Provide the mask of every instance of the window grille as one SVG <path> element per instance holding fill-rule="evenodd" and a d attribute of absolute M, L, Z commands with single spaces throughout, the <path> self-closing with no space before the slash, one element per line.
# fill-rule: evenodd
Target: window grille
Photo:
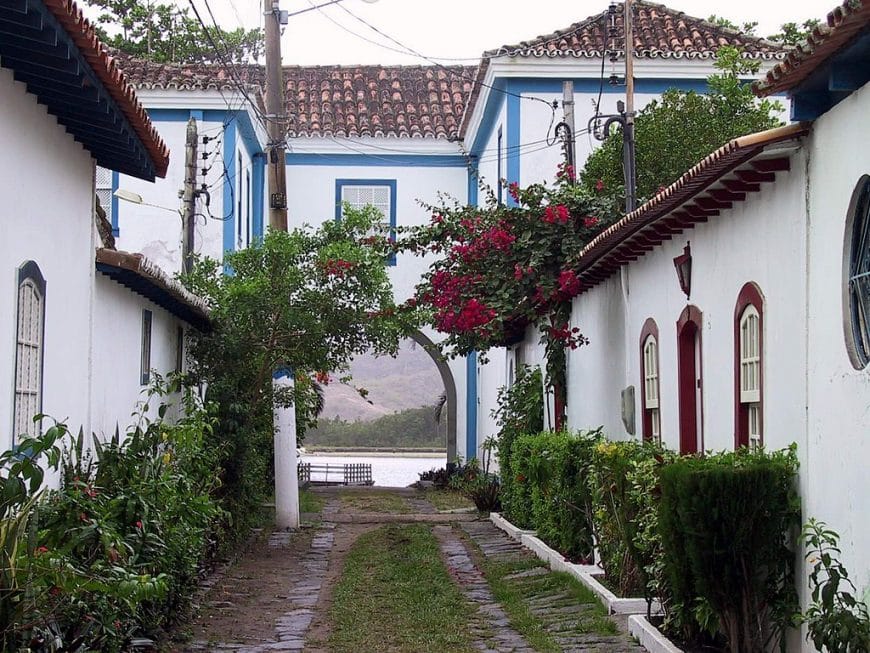
<path fill-rule="evenodd" d="M 141 361 L 140 367 L 141 385 L 147 385 L 150 381 L 151 359 L 152 319 L 152 311 L 145 309 L 143 311 Z"/>
<path fill-rule="evenodd" d="M 113 174 L 111 170 L 97 166 L 96 169 L 95 188 L 95 192 L 99 200 L 100 205 L 105 213 L 107 219 L 110 224 L 115 225 L 112 212 Z"/>
<path fill-rule="evenodd" d="M 740 323 L 740 401 L 744 403 L 751 403 L 760 401 L 760 374 L 761 358 L 759 332 L 759 317 L 757 309 L 750 304 L 744 311 Z"/>
<path fill-rule="evenodd" d="M 33 422 L 33 417 L 41 412 L 44 317 L 44 281 L 35 264 L 30 263 L 22 267 L 19 278 L 17 305 L 16 354 L 13 418 L 14 428 L 13 439 L 19 436 L 32 437 L 38 435 L 38 425 Z"/>
<path fill-rule="evenodd" d="M 643 352 L 644 407 L 648 414 L 649 433 L 648 437 L 659 443 L 661 436 L 659 406 L 659 383 L 658 362 L 657 341 L 654 335 L 650 334 L 644 341 Z"/>
<path fill-rule="evenodd" d="M 346 203 L 355 209 L 360 209 L 370 205 L 377 209 L 386 220 L 391 214 L 391 190 L 389 186 L 343 185 L 341 191 L 341 197 L 342 203 Z"/>
<path fill-rule="evenodd" d="M 847 291 L 850 315 L 853 364 L 860 369 L 866 366 L 870 360 L 870 177 L 865 176 L 859 183 L 853 203 L 851 220 L 852 224 L 848 261 Z"/>

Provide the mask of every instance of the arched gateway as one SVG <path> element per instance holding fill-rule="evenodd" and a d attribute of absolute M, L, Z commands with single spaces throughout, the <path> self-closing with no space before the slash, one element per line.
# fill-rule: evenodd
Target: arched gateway
<path fill-rule="evenodd" d="M 416 342 L 427 352 L 434 362 L 438 370 L 443 384 L 446 397 L 447 427 L 447 463 L 452 464 L 457 455 L 457 397 L 456 386 L 452 371 L 446 359 L 432 340 L 420 331 L 415 331 L 408 336 Z"/>

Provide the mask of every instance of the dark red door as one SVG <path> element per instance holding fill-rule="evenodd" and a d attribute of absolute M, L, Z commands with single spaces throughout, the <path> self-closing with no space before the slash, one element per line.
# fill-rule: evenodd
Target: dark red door
<path fill-rule="evenodd" d="M 683 454 L 697 453 L 702 450 L 701 437 L 701 337 L 701 313 L 695 306 L 687 306 L 677 324 L 678 352 L 678 376 L 680 451 Z"/>

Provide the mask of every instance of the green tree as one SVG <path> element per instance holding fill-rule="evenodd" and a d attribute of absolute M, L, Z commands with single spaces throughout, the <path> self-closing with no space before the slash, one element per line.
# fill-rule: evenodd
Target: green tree
<path fill-rule="evenodd" d="M 812 30 L 820 24 L 819 19 L 809 19 L 800 24 L 793 22 L 784 23 L 781 27 L 781 31 L 768 37 L 772 41 L 781 43 L 785 45 L 796 46 L 807 40 Z"/>
<path fill-rule="evenodd" d="M 377 354 L 396 355 L 399 341 L 411 329 L 411 315 L 396 311 L 385 261 L 389 245 L 388 238 L 370 234 L 382 216 L 371 207 L 358 211 L 347 209 L 341 221 L 328 220 L 318 230 L 308 226 L 287 232 L 269 231 L 263 241 L 226 256 L 225 266 L 210 258 L 199 262 L 184 283 L 211 306 L 212 331 L 192 334 L 189 345 L 191 381 L 208 385 L 208 398 L 219 406 L 217 437 L 222 438 L 225 457 L 222 492 L 233 513 L 242 515 L 268 492 L 272 475 L 272 406 L 296 406 L 298 419 L 303 428 L 312 422 L 317 403 L 313 376 L 329 370 L 346 370 L 351 357 L 371 350 Z M 273 372 L 280 367 L 290 367 L 296 375 L 296 394 L 274 394 L 272 383 Z"/>
<path fill-rule="evenodd" d="M 97 34 L 104 43 L 125 53 L 147 60 L 162 63 L 243 63 L 256 60 L 263 50 L 263 35 L 260 29 L 246 30 L 240 27 L 234 30 L 226 30 L 214 25 L 209 26 L 207 32 L 187 8 L 181 9 L 174 5 L 134 0 L 86 0 L 87 4 L 100 10 L 96 20 Z"/>
<path fill-rule="evenodd" d="M 758 73 L 759 62 L 742 58 L 737 48 L 722 47 L 717 54 L 716 67 L 722 72 L 709 76 L 707 94 L 671 89 L 639 111 L 636 120 L 637 193 L 640 199 L 649 198 L 661 187 L 669 185 L 705 156 L 731 139 L 750 133 L 772 128 L 781 124 L 775 113 L 782 108 L 776 101 L 756 100 L 749 86 L 739 76 Z M 597 188 L 615 200 L 625 196 L 622 163 L 622 133 L 611 134 L 588 159 L 579 177 L 581 184 L 590 191 Z"/>

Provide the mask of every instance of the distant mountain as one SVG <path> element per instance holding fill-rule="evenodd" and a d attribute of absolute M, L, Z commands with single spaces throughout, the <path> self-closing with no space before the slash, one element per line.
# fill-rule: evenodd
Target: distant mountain
<path fill-rule="evenodd" d="M 351 366 L 352 384 L 370 391 L 365 400 L 353 388 L 337 382 L 330 383 L 325 389 L 325 408 L 321 417 L 329 419 L 339 418 L 348 421 L 370 421 L 389 414 L 423 406 L 433 406 L 443 391 L 443 385 L 434 362 L 421 346 L 412 341 L 404 341 L 396 358 L 363 355 L 354 360 Z"/>

